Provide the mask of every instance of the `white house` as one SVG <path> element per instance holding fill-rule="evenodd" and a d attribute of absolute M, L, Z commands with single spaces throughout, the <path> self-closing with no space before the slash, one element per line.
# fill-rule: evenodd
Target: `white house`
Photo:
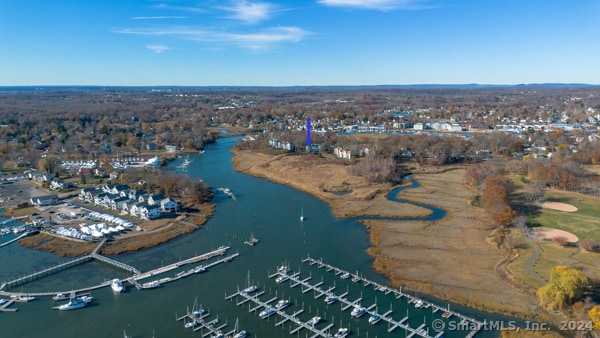
<path fill-rule="evenodd" d="M 173 200 L 169 198 L 164 198 L 160 203 L 160 210 L 163 212 L 177 212 L 177 203 Z"/>

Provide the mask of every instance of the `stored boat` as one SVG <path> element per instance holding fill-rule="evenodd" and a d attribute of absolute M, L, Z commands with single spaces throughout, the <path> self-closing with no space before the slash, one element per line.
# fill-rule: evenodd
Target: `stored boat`
<path fill-rule="evenodd" d="M 112 280 L 111 287 L 114 292 L 119 293 L 120 293 L 124 291 L 124 286 L 121 281 L 117 278 L 116 278 Z"/>

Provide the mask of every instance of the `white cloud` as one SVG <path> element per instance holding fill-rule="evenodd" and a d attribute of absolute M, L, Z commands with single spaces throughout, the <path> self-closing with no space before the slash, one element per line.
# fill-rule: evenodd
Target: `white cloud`
<path fill-rule="evenodd" d="M 144 29 L 136 29 L 130 28 L 119 30 L 114 30 L 115 33 L 123 34 L 171 37 L 183 40 L 202 42 L 224 45 L 225 44 L 233 45 L 254 50 L 264 50 L 272 48 L 284 43 L 298 43 L 308 36 L 310 33 L 298 27 L 281 27 L 268 28 L 253 32 L 226 32 L 209 29 L 190 27 L 142 28 Z M 165 51 L 170 48 L 160 45 L 146 46 L 158 53 Z"/>
<path fill-rule="evenodd" d="M 424 4 L 430 0 L 317 0 L 318 3 L 328 6 L 335 7 L 340 7 L 364 9 L 379 10 L 383 11 L 394 10 L 413 10 L 431 8 Z"/>
<path fill-rule="evenodd" d="M 231 6 L 221 7 L 221 9 L 233 13 L 229 18 L 242 21 L 253 24 L 269 19 L 273 8 L 272 4 L 255 2 L 256 3 L 249 2 L 245 0 L 239 1 L 234 1 Z"/>
<path fill-rule="evenodd" d="M 168 50 L 172 48 L 170 48 L 164 45 L 147 45 L 146 48 L 153 51 L 158 54 Z"/>

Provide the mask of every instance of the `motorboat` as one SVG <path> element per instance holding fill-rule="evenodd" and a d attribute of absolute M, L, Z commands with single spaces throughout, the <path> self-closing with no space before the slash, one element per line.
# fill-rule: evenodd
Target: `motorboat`
<path fill-rule="evenodd" d="M 251 285 L 242 290 L 242 292 L 247 294 L 250 293 L 254 292 L 259 289 L 258 288 L 258 287 L 254 285 Z"/>
<path fill-rule="evenodd" d="M 304 221 L 303 208 L 301 210 L 300 220 L 301 222 Z"/>
<path fill-rule="evenodd" d="M 202 316 L 200 315 L 204 314 L 205 310 L 201 308 L 199 308 L 197 309 L 192 311 L 192 316 L 197 317 Z"/>
<path fill-rule="evenodd" d="M 275 307 L 277 310 L 281 310 L 285 308 L 290 305 L 290 302 L 287 300 L 280 300 L 275 306 Z"/>
<path fill-rule="evenodd" d="M 214 332 L 210 334 L 210 337 L 213 338 L 224 338 L 225 336 L 222 332 L 218 331 L 220 332 Z"/>
<path fill-rule="evenodd" d="M 64 304 L 61 305 L 56 308 L 59 310 L 72 310 L 81 308 L 86 307 L 87 303 L 79 297 L 71 297 L 68 303 Z"/>
<path fill-rule="evenodd" d="M 309 325 L 313 326 L 319 323 L 322 319 L 321 317 L 317 316 L 313 317 L 306 323 Z"/>
<path fill-rule="evenodd" d="M 184 326 L 186 328 L 192 328 L 198 325 L 198 322 L 195 320 L 190 320 L 186 322 Z"/>
<path fill-rule="evenodd" d="M 63 293 L 57 293 L 52 299 L 55 301 L 65 300 L 69 298 L 69 296 Z"/>
<path fill-rule="evenodd" d="M 382 318 L 381 316 L 377 314 L 374 314 L 370 316 L 368 322 L 373 325 L 379 322 Z"/>
<path fill-rule="evenodd" d="M 91 303 L 93 301 L 94 297 L 89 295 L 86 295 L 78 297 L 79 298 L 82 300 L 86 303 Z"/>
<path fill-rule="evenodd" d="M 276 309 L 272 307 L 267 307 L 267 308 L 259 313 L 259 317 L 263 319 L 267 318 L 276 313 Z"/>
<path fill-rule="evenodd" d="M 326 304 L 331 304 L 339 300 L 338 296 L 331 294 L 327 296 L 326 296 L 325 300 Z"/>
<path fill-rule="evenodd" d="M 144 289 L 148 289 L 157 288 L 161 286 L 160 282 L 156 280 L 152 280 L 154 281 L 147 282 L 142 285 L 142 286 Z"/>
<path fill-rule="evenodd" d="M 350 332 L 348 328 L 339 328 L 337 332 L 334 335 L 335 338 L 342 338 L 347 336 L 351 333 Z"/>
<path fill-rule="evenodd" d="M 355 306 L 351 313 L 351 316 L 358 318 L 362 316 L 366 313 L 366 309 L 363 307 L 359 306 Z"/>
<path fill-rule="evenodd" d="M 416 309 L 417 308 L 420 308 L 424 306 L 424 304 L 422 300 L 418 299 L 419 300 L 416 300 L 414 305 Z"/>
<path fill-rule="evenodd" d="M 350 278 L 350 273 L 348 272 L 343 273 L 340 277 L 342 279 L 346 279 Z"/>
<path fill-rule="evenodd" d="M 203 266 L 199 266 L 194 269 L 194 273 L 201 273 L 206 271 L 206 267 L 205 269 Z"/>
<path fill-rule="evenodd" d="M 291 272 L 291 268 L 287 267 L 289 266 L 283 265 L 277 268 L 279 269 L 277 270 L 279 273 L 286 274 L 290 272 Z"/>
<path fill-rule="evenodd" d="M 124 286 L 122 282 L 117 278 L 116 278 L 112 280 L 111 285 L 112 290 L 117 293 L 120 293 L 124 291 Z"/>
<path fill-rule="evenodd" d="M 5 304 L 8 300 L 3 298 L 1 299 L 0 300 L 0 305 L 3 304 Z"/>
<path fill-rule="evenodd" d="M 11 296 L 15 301 L 20 302 L 27 302 L 31 301 L 35 299 L 35 297 L 31 296 L 18 295 L 16 296 L 12 295 L 14 296 Z"/>
<path fill-rule="evenodd" d="M 452 315 L 452 313 L 448 311 L 445 311 L 442 315 L 443 318 L 449 319 Z"/>
<path fill-rule="evenodd" d="M 281 275 L 275 279 L 276 283 L 282 283 L 288 280 L 289 280 L 289 276 L 284 274 L 285 275 Z"/>

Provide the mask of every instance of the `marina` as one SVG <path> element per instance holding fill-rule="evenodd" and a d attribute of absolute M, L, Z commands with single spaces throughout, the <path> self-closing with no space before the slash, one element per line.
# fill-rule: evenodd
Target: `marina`
<path fill-rule="evenodd" d="M 202 309 L 193 309 L 192 312 L 188 312 L 184 315 L 176 318 L 177 321 L 184 321 L 184 328 L 193 330 L 195 332 L 199 330 L 202 337 L 229 337 L 227 338 L 236 337 L 245 337 L 246 331 L 239 329 L 237 320 L 235 326 L 231 331 L 223 332 L 223 329 L 228 326 L 228 322 L 221 323 L 218 316 L 209 320 L 210 314 Z"/>
<path fill-rule="evenodd" d="M 217 260 L 184 271 L 178 272 L 175 276 L 163 277 L 160 280 L 140 283 L 139 280 L 158 275 L 191 264 L 207 260 L 214 257 L 220 256 L 224 256 L 229 247 L 221 246 L 218 249 L 162 267 L 143 273 L 142 272 L 118 282 L 128 282 L 133 285 L 138 289 L 151 289 L 170 282 L 176 281 L 189 276 L 195 274 L 205 271 L 209 268 L 219 264 L 229 262 L 239 255 L 239 253 L 231 254 Z M 3 283 L 0 289 L 0 295 L 4 295 L 18 297 L 24 296 L 24 293 L 16 292 L 1 291 L 6 287 L 17 285 L 28 282 L 47 275 L 53 273 L 87 262 L 93 259 L 94 255 L 106 258 L 105 262 L 118 268 L 128 267 L 137 272 L 140 271 L 126 264 L 93 253 L 48 269 L 43 270 L 12 281 Z M 67 291 L 61 291 L 28 293 L 27 295 L 39 297 L 51 296 L 55 297 L 59 294 L 63 294 L 79 293 L 111 286 L 113 280 L 99 284 L 80 289 Z"/>

